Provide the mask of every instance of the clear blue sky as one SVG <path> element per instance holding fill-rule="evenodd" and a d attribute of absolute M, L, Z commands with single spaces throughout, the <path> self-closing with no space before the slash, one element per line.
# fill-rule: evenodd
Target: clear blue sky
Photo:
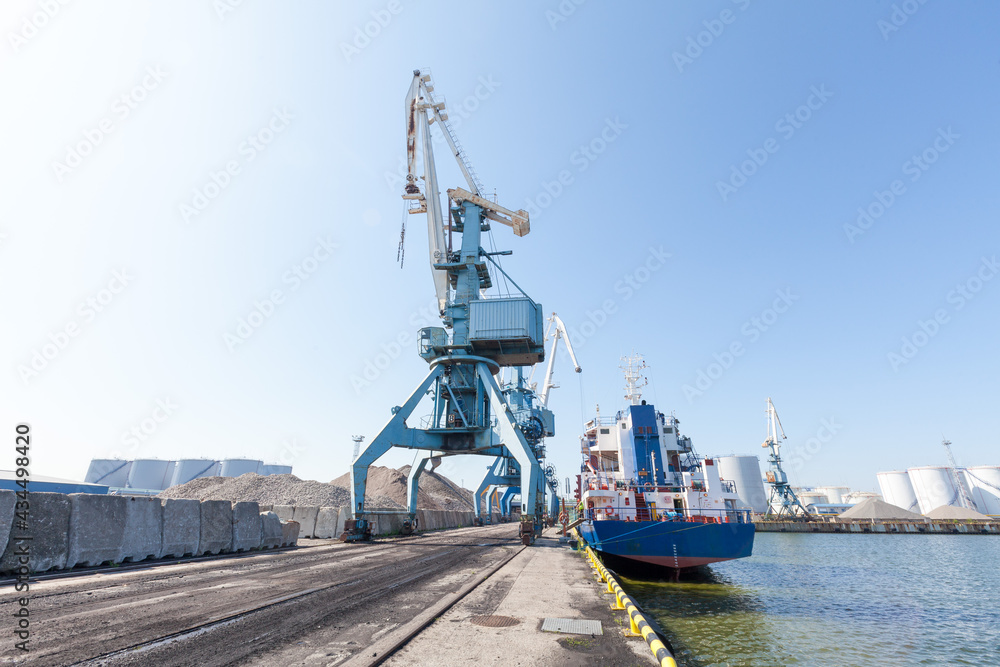
<path fill-rule="evenodd" d="M 548 447 L 562 477 L 578 469 L 578 427 L 598 403 L 608 413 L 624 402 L 618 356 L 635 348 L 649 363 L 647 398 L 678 416 L 701 453 L 762 453 L 766 397 L 772 396 L 786 429 L 793 482 L 874 489 L 876 471 L 945 462 L 941 434 L 951 439 L 960 464 L 1000 463 L 997 439 L 999 279 L 992 261 L 998 254 L 998 5 L 984 2 L 751 2 L 599 3 L 543 2 L 473 3 L 284 3 L 140 2 L 70 3 L 39 19 L 41 3 L 17 0 L 0 11 L 0 77 L 4 90 L 0 211 L 1 413 L 8 432 L 22 419 L 34 425 L 34 473 L 81 478 L 91 457 L 251 457 L 290 462 L 301 477 L 328 480 L 348 470 L 354 433 L 372 436 L 427 372 L 411 341 L 432 298 L 423 220 L 409 216 L 404 269 L 395 262 L 403 207 L 396 175 L 404 150 L 403 101 L 414 68 L 430 68 L 481 179 L 508 207 L 535 206 L 529 236 L 494 230 L 497 246 L 514 250 L 504 267 L 548 312 L 557 311 L 579 337 L 580 377 L 561 359 L 552 400 L 559 432 Z M 488 461 L 472 458 L 445 469 L 470 487 Z M 238 345 L 231 337 L 259 304 L 269 315 Z M 457 168 L 440 158 L 441 189 L 461 184 Z M 369 386 L 356 387 L 368 363 L 382 365 Z"/>

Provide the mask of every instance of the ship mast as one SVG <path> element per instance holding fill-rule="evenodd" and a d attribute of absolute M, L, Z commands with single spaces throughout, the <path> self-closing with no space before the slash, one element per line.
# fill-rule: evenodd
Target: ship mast
<path fill-rule="evenodd" d="M 620 367 L 624 372 L 626 384 L 626 391 L 625 398 L 629 400 L 631 405 L 640 405 L 641 397 L 640 389 L 648 384 L 648 379 L 640 373 L 645 370 L 646 365 L 642 356 L 634 352 L 629 356 L 622 356 Z"/>

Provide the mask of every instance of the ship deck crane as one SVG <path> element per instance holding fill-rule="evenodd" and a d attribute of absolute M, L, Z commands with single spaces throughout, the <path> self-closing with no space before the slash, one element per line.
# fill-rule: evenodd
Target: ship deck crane
<path fill-rule="evenodd" d="M 343 539 L 359 539 L 368 526 L 365 496 L 368 467 L 395 446 L 421 451 L 409 474 L 407 511 L 411 528 L 415 517 L 418 480 L 428 461 L 441 456 L 465 454 L 512 457 L 519 468 L 523 516 L 533 520 L 532 533 L 540 535 L 545 481 L 539 460 L 544 456 L 539 441 L 530 435 L 535 416 L 523 382 L 514 390 L 502 390 L 495 377 L 502 367 L 533 365 L 544 360 L 541 306 L 521 291 L 520 296 L 492 296 L 485 292 L 493 285 L 491 267 L 517 286 L 481 245 L 481 237 L 494 221 L 511 227 L 518 237 L 530 232 L 527 211 L 514 211 L 484 198 L 478 178 L 448 122 L 444 102 L 435 100 L 429 72 L 415 70 L 406 99 L 406 138 L 408 171 L 403 196 L 410 214 L 427 214 L 430 265 L 443 327 L 424 327 L 418 333 L 418 354 L 429 363 L 429 373 L 402 405 L 392 408 L 390 420 L 358 454 L 351 468 L 352 524 Z M 438 124 L 469 188 L 449 189 L 447 215 L 441 208 L 430 125 Z M 419 427 L 406 423 L 417 407 L 429 395 L 432 405 L 431 414 L 423 418 Z M 416 172 L 418 145 L 424 162 L 422 178 Z"/>
<path fill-rule="evenodd" d="M 787 477 L 781 466 L 780 449 L 780 441 L 787 439 L 770 397 L 767 398 L 768 435 L 761 447 L 770 449 L 768 460 L 770 465 L 766 477 L 771 489 L 767 512 L 768 516 L 774 514 L 779 516 L 800 514 L 808 516 L 808 512 L 797 497 L 788 482 Z"/>

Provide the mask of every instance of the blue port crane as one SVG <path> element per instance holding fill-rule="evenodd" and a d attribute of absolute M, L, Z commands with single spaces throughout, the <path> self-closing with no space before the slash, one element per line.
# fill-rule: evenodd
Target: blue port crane
<path fill-rule="evenodd" d="M 781 467 L 780 448 L 781 440 L 787 439 L 770 397 L 767 400 L 768 428 L 767 438 L 761 446 L 770 450 L 768 459 L 769 469 L 766 474 L 766 479 L 771 488 L 767 511 L 768 515 L 775 514 L 779 516 L 808 516 L 808 512 L 802 504 L 788 482 L 787 476 Z"/>
<path fill-rule="evenodd" d="M 344 539 L 358 539 L 370 534 L 370 517 L 379 511 L 364 505 L 368 467 L 392 448 L 408 448 L 420 452 L 409 473 L 405 531 L 414 527 L 419 478 L 429 461 L 445 456 L 471 454 L 514 459 L 519 475 L 522 501 L 521 514 L 532 522 L 531 535 L 541 534 L 545 477 L 539 460 L 545 456 L 541 441 L 552 421 L 551 413 L 535 405 L 534 396 L 523 382 L 521 368 L 544 361 L 542 307 L 523 292 L 493 257 L 511 252 L 487 252 L 482 246 L 482 237 L 495 222 L 509 227 L 521 238 L 531 231 L 526 210 L 512 211 L 482 196 L 482 185 L 449 124 L 444 102 L 435 99 L 429 71 L 415 70 L 406 99 L 406 142 L 408 171 L 403 196 L 410 214 L 427 214 L 430 268 L 443 327 L 423 327 L 418 333 L 418 354 L 430 365 L 428 374 L 402 404 L 392 408 L 390 418 L 377 435 L 360 450 L 351 467 L 352 521 Z M 468 185 L 447 190 L 447 212 L 441 206 L 430 126 L 437 124 Z M 496 378 L 504 367 L 518 367 L 515 385 L 502 390 Z M 515 295 L 499 295 L 489 292 L 499 274 L 519 292 Z M 426 397 L 431 403 L 430 413 L 417 420 L 413 412 Z M 417 176 L 417 152 L 423 155 L 423 176 Z"/>

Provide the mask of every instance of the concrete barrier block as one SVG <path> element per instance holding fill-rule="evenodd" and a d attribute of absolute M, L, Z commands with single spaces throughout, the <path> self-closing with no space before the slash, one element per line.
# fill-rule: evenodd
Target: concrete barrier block
<path fill-rule="evenodd" d="M 293 520 L 293 514 L 295 509 L 293 506 L 283 505 L 273 505 L 270 511 L 271 511 L 278 515 L 282 522 L 285 522 Z"/>
<path fill-rule="evenodd" d="M 162 556 L 163 515 L 161 499 L 151 497 L 132 497 L 126 497 L 125 528 L 121 547 L 116 562 L 137 562 L 150 558 L 158 558 Z"/>
<path fill-rule="evenodd" d="M 201 503 L 196 499 L 162 499 L 163 526 L 161 556 L 166 557 L 175 557 L 192 556 L 198 553 L 201 530 Z"/>
<path fill-rule="evenodd" d="M 10 531 L 9 540 L 0 561 L 0 572 L 14 572 L 20 566 L 18 550 L 30 544 L 30 572 L 43 572 L 66 567 L 69 547 L 69 526 L 72 507 L 69 498 L 65 494 L 31 491 L 29 497 L 29 527 L 26 532 L 18 529 L 15 521 Z M 33 538 L 29 540 L 19 541 L 20 536 Z"/>
<path fill-rule="evenodd" d="M 283 534 L 282 525 L 278 515 L 271 511 L 260 513 L 262 528 L 262 548 L 267 549 L 276 548 L 282 546 L 282 538 Z"/>
<path fill-rule="evenodd" d="M 281 546 L 296 546 L 299 535 L 300 525 L 297 521 L 281 522 L 282 533 L 281 542 Z"/>
<path fill-rule="evenodd" d="M 351 514 L 350 507 L 342 507 L 338 515 L 337 520 L 336 537 L 339 537 L 344 532 L 346 521 L 351 518 Z"/>
<path fill-rule="evenodd" d="M 233 538 L 232 551 L 237 552 L 260 549 L 262 542 L 262 527 L 258 502 L 233 502 L 232 507 L 233 512 L 232 519 L 232 528 Z"/>
<path fill-rule="evenodd" d="M 315 522 L 314 537 L 328 539 L 338 537 L 337 526 L 341 508 L 337 507 L 320 507 Z"/>
<path fill-rule="evenodd" d="M 0 491 L 0 544 L 6 546 L 9 540 L 14 520 L 15 503 L 17 499 L 15 491 L 5 489 Z"/>
<path fill-rule="evenodd" d="M 269 504 L 267 505 L 259 504 L 259 508 L 261 513 L 267 512 L 271 511 L 273 506 Z"/>
<path fill-rule="evenodd" d="M 201 520 L 199 546 L 197 555 L 208 554 L 217 554 L 230 551 L 232 547 L 233 533 L 233 510 L 230 501 L 220 500 L 206 500 L 201 502 Z"/>
<path fill-rule="evenodd" d="M 69 548 L 65 567 L 68 569 L 78 565 L 89 566 L 96 566 L 104 563 L 117 562 L 123 545 L 126 520 L 128 499 L 123 496 L 81 494 L 69 494 L 71 509 L 69 528 Z"/>
<path fill-rule="evenodd" d="M 315 506 L 295 506 L 293 512 L 292 520 L 300 524 L 300 529 L 299 536 L 305 538 L 310 538 L 315 536 L 315 528 L 319 507 Z"/>

